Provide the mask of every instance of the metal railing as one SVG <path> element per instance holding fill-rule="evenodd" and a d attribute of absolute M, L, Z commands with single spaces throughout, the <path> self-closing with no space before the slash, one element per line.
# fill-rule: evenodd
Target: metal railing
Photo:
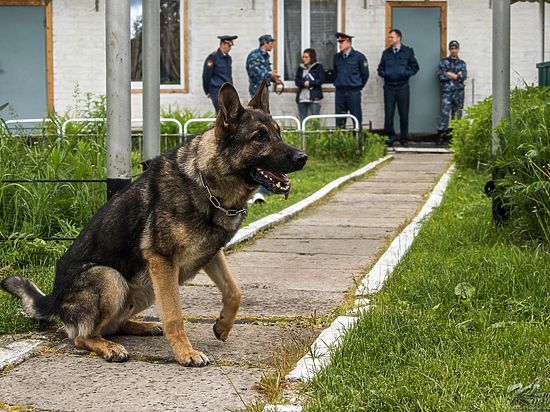
<path fill-rule="evenodd" d="M 193 118 L 188 120 L 184 123 L 183 130 L 183 136 L 184 138 L 188 136 L 188 128 L 190 124 L 197 123 L 211 123 L 216 121 L 216 118 Z"/>
<path fill-rule="evenodd" d="M 62 123 L 61 134 L 63 137 L 66 133 L 67 124 L 75 123 L 91 123 L 104 122 L 107 120 L 104 118 L 71 118 Z M 183 127 L 180 121 L 176 119 L 172 118 L 160 118 L 160 123 L 173 123 L 177 125 L 178 129 L 178 135 L 182 135 L 183 131 Z M 130 120 L 133 123 L 143 123 L 143 118 L 135 118 Z"/>
<path fill-rule="evenodd" d="M 6 121 L 4 126 L 8 128 L 8 132 L 12 130 L 8 127 L 12 125 L 27 124 L 35 124 L 35 126 L 33 129 L 38 128 L 38 127 L 43 128 L 53 122 L 52 119 L 48 118 L 36 118 L 32 119 L 14 119 Z M 40 124 L 40 126 L 36 126 L 38 124 Z"/>
<path fill-rule="evenodd" d="M 354 115 L 348 114 L 325 114 L 321 115 L 311 115 L 304 118 L 301 124 L 301 138 L 300 140 L 301 150 L 306 151 L 305 140 L 306 126 L 309 121 L 315 119 L 320 119 L 335 118 L 333 119 L 342 118 L 350 118 L 353 122 L 355 127 L 352 130 L 356 136 L 357 142 L 357 147 L 360 151 L 360 125 L 358 119 Z"/>
<path fill-rule="evenodd" d="M 183 137 L 187 137 L 189 133 L 188 132 L 189 126 L 194 123 L 208 123 L 215 122 L 217 118 L 194 118 L 186 121 L 183 127 Z M 273 120 L 281 121 L 284 120 L 290 120 L 296 124 L 296 131 L 301 131 L 301 124 L 298 118 L 294 116 L 284 115 L 279 116 L 272 116 Z"/>

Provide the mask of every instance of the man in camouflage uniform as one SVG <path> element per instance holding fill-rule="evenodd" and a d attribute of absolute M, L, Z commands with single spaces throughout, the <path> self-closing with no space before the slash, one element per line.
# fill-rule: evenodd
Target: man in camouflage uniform
<path fill-rule="evenodd" d="M 277 72 L 271 69 L 270 57 L 269 52 L 272 50 L 275 39 L 270 35 L 266 34 L 259 37 L 259 48 L 252 51 L 248 56 L 246 62 L 246 68 L 249 79 L 249 92 L 251 97 L 253 97 L 264 79 L 266 79 L 269 87 L 271 82 L 282 83 L 280 76 Z"/>
<path fill-rule="evenodd" d="M 449 44 L 449 49 L 450 55 L 440 61 L 438 68 L 438 74 L 441 90 L 441 115 L 437 126 L 438 136 L 437 144 L 442 145 L 448 135 L 448 130 L 450 119 L 457 117 L 459 120 L 462 116 L 462 111 L 464 104 L 464 82 L 467 77 L 467 70 L 466 63 L 458 57 L 460 46 L 458 41 L 452 40 Z"/>

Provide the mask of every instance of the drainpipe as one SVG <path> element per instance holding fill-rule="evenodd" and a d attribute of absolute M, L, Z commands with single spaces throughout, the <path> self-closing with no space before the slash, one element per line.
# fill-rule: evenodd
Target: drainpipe
<path fill-rule="evenodd" d="M 106 12 L 106 94 L 107 124 L 107 193 L 108 199 L 119 190 L 131 183 L 132 168 L 131 161 L 131 131 L 130 76 L 130 0 L 111 0 L 105 2 Z"/>

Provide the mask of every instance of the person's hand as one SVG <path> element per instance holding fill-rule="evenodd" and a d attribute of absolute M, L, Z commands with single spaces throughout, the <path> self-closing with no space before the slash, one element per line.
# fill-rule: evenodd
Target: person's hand
<path fill-rule="evenodd" d="M 309 88 L 310 84 L 309 81 L 305 81 L 304 83 L 304 87 Z"/>
<path fill-rule="evenodd" d="M 449 71 L 448 73 L 447 71 L 447 75 L 452 79 L 455 80 L 457 79 L 457 75 L 456 74 Z"/>
<path fill-rule="evenodd" d="M 280 77 L 277 77 L 275 81 L 277 84 L 282 84 L 284 83 L 283 80 L 282 81 Z"/>
<path fill-rule="evenodd" d="M 275 70 L 271 71 L 271 76 L 275 79 L 276 79 L 280 78 L 280 74 Z"/>

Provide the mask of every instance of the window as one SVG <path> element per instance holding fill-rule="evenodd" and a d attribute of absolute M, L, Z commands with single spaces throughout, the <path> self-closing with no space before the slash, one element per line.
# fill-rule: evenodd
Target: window
<path fill-rule="evenodd" d="M 187 0 L 160 0 L 160 76 L 161 90 L 166 89 L 181 89 L 185 86 L 184 82 L 186 77 L 183 57 L 184 55 L 183 51 L 185 35 L 184 30 L 184 4 Z M 142 35 L 143 25 L 142 0 L 131 0 L 131 77 L 133 89 L 142 89 Z"/>
<path fill-rule="evenodd" d="M 307 48 L 314 48 L 317 53 L 317 60 L 328 70 L 332 69 L 334 54 L 338 51 L 335 33 L 342 30 L 341 16 L 344 0 L 278 0 L 278 38 L 276 44 L 277 48 L 278 68 L 288 86 L 292 86 L 297 68 L 301 62 L 302 51 Z"/>

